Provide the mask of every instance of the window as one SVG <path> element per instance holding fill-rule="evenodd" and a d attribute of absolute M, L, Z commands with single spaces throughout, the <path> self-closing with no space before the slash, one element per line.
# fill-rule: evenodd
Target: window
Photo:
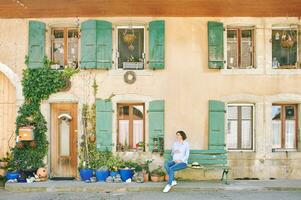
<path fill-rule="evenodd" d="M 291 26 L 293 27 L 282 28 L 284 27 L 274 27 L 272 31 L 272 67 L 278 69 L 293 68 L 297 68 L 297 36 L 298 30 L 297 32 L 297 27 Z"/>
<path fill-rule="evenodd" d="M 118 69 L 134 69 L 139 70 L 144 69 L 145 49 L 145 34 L 144 36 L 145 31 L 144 26 L 134 26 L 132 27 L 117 27 L 118 39 L 118 50 L 117 54 L 118 60 Z"/>
<path fill-rule="evenodd" d="M 251 27 L 243 27 L 237 28 L 233 27 L 229 27 L 227 30 L 227 67 L 228 69 L 237 68 L 245 69 L 246 68 L 253 68 L 254 66 L 254 29 Z"/>
<path fill-rule="evenodd" d="M 229 150 L 252 150 L 253 148 L 253 107 L 255 107 L 251 104 L 239 104 L 235 105 L 233 104 L 229 104 L 228 107 L 227 118 L 228 122 L 227 141 L 227 146 Z"/>
<path fill-rule="evenodd" d="M 143 142 L 144 144 L 144 104 L 119 104 L 117 105 L 118 109 L 118 127 L 117 144 L 118 151 L 123 150 L 134 149 L 139 142 Z"/>
<path fill-rule="evenodd" d="M 78 29 L 74 28 L 56 28 L 52 30 L 52 61 L 57 67 L 58 68 L 62 69 L 66 66 L 77 68 L 78 64 Z"/>
<path fill-rule="evenodd" d="M 273 105 L 272 108 L 272 122 L 273 144 L 273 149 L 295 149 L 296 147 L 297 135 L 297 105 Z"/>

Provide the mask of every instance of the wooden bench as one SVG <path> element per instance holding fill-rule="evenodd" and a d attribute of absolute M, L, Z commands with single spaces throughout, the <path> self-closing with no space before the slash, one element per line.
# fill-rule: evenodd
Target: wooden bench
<path fill-rule="evenodd" d="M 206 171 L 209 170 L 219 169 L 222 170 L 222 174 L 221 181 L 225 180 L 225 183 L 228 184 L 228 175 L 229 169 L 227 159 L 227 151 L 225 150 L 190 150 L 190 153 L 188 161 L 188 166 L 191 167 L 192 162 L 197 162 L 199 163 L 201 167 L 195 169 L 204 169 L 204 175 Z M 171 150 L 165 150 L 164 152 L 164 156 L 165 160 L 171 160 L 172 158 L 171 154 Z"/>

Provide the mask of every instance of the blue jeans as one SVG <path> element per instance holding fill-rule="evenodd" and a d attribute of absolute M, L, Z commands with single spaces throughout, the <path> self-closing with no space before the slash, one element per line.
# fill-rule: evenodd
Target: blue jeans
<path fill-rule="evenodd" d="M 179 163 L 175 163 L 174 161 L 167 161 L 164 166 L 167 172 L 169 177 L 168 184 L 170 184 L 171 186 L 173 179 L 174 181 L 174 172 L 180 170 L 185 169 L 187 166 L 187 164 L 183 162 Z"/>

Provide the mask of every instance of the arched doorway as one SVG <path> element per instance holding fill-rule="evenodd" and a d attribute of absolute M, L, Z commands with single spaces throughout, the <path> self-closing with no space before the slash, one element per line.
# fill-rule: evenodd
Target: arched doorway
<path fill-rule="evenodd" d="M 0 158 L 4 157 L 9 150 L 9 147 L 13 146 L 15 143 L 15 129 L 16 107 L 16 89 L 12 83 L 9 79 L 4 73 L 0 72 Z"/>

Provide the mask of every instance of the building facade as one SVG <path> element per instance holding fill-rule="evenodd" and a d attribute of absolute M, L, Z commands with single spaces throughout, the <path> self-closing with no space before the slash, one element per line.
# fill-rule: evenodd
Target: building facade
<path fill-rule="evenodd" d="M 97 133 L 97 146 L 100 150 L 107 149 L 117 152 L 118 145 L 128 146 L 129 151 L 122 156 L 153 158 L 159 163 L 163 161 L 163 157 L 151 152 L 155 146 L 153 138 L 160 137 L 164 138 L 164 148 L 169 149 L 174 141 L 176 130 L 185 130 L 191 149 L 208 149 L 208 139 L 210 132 L 208 128 L 209 118 L 208 112 L 210 100 L 223 102 L 226 110 L 224 121 L 217 121 L 225 128 L 222 132 L 228 155 L 228 161 L 230 168 L 230 178 L 252 177 L 261 179 L 280 178 L 296 179 L 301 177 L 300 129 L 301 123 L 301 84 L 300 19 L 293 17 L 190 17 L 183 18 L 176 17 L 104 17 L 100 18 L 55 18 L 23 19 L 0 19 L 0 72 L 0 96 L 0 122 L 5 128 L 1 131 L 0 156 L 4 156 L 10 145 L 14 145 L 10 138 L 17 109 L 23 102 L 21 88 L 22 70 L 26 68 L 24 61 L 25 56 L 29 55 L 29 66 L 34 68 L 38 66 L 44 55 L 56 63 L 52 68 L 77 67 L 81 70 L 72 77 L 70 90 L 53 94 L 48 100 L 43 102 L 41 109 L 47 121 L 48 131 L 47 135 L 50 145 L 47 163 L 51 173 L 56 170 L 56 158 L 78 151 L 78 145 L 66 145 L 73 138 L 75 142 L 80 141 L 83 133 L 81 114 L 83 104 L 94 102 L 93 87 L 94 79 L 99 87 L 96 97 L 96 103 L 98 116 Z M 146 152 L 139 153 L 132 150 L 140 142 L 146 142 Z M 69 115 L 72 119 L 72 124 L 64 124 L 59 121 L 62 114 Z M 64 136 L 59 135 L 60 131 L 70 133 Z M 55 151 L 59 147 L 61 156 Z"/>

